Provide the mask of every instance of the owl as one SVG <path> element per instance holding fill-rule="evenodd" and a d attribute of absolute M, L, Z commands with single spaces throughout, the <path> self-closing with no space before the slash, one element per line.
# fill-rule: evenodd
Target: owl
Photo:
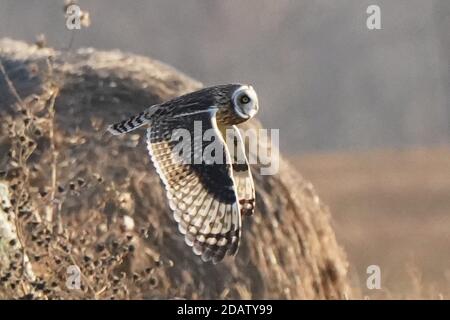
<path fill-rule="evenodd" d="M 110 125 L 107 130 L 114 135 L 124 134 L 143 126 L 147 127 L 147 148 L 154 166 L 164 186 L 170 208 L 187 245 L 191 246 L 195 254 L 200 256 L 203 261 L 221 262 L 226 255 L 234 256 L 237 252 L 241 234 L 241 215 L 253 215 L 255 204 L 255 193 L 253 180 L 248 161 L 245 155 L 245 146 L 237 125 L 254 117 L 259 108 L 257 95 L 252 86 L 239 84 L 228 84 L 209 87 L 181 96 L 169 101 L 151 106 L 142 112 L 126 120 Z M 180 142 L 173 136 L 179 129 L 189 132 L 192 138 L 189 143 L 192 151 L 189 157 L 190 161 L 182 161 L 177 146 Z M 215 144 L 215 161 L 208 161 L 203 155 L 212 140 Z M 231 129 L 232 143 L 226 142 L 225 137 Z M 203 139 L 206 132 L 210 133 L 209 139 Z"/>

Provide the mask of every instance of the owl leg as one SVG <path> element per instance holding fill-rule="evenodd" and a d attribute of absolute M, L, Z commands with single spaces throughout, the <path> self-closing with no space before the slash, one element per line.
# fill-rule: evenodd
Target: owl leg
<path fill-rule="evenodd" d="M 241 208 L 241 214 L 245 216 L 252 216 L 254 212 L 255 200 L 253 199 L 241 199 L 239 201 Z"/>

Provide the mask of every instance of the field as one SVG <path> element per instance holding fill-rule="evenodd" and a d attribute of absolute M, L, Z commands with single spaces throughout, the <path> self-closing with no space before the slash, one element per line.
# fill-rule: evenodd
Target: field
<path fill-rule="evenodd" d="M 450 147 L 438 147 L 430 149 L 396 150 L 384 150 L 358 153 L 322 154 L 303 156 L 294 158 L 297 167 L 301 174 L 313 183 L 324 201 L 329 205 L 338 240 L 346 250 L 350 264 L 350 273 L 353 285 L 362 297 L 379 298 L 450 298 Z M 373 264 L 381 267 L 381 290 L 367 290 L 365 285 L 367 277 L 366 267 Z"/>

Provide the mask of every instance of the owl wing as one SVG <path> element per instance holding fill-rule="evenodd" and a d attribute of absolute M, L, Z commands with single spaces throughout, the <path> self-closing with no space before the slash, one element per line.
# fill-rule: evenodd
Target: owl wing
<path fill-rule="evenodd" d="M 231 160 L 225 143 L 216 123 L 215 110 L 204 110 L 190 111 L 184 109 L 183 113 L 167 116 L 157 120 L 147 131 L 147 146 L 154 165 L 165 187 L 168 199 L 180 232 L 185 235 L 185 242 L 192 247 L 195 254 L 200 255 L 203 261 L 212 261 L 216 263 L 222 260 L 226 254 L 233 255 L 237 252 L 241 229 L 241 217 L 235 182 L 233 178 Z M 209 133 L 216 149 L 215 154 L 221 160 L 214 163 L 208 163 L 202 155 L 211 147 L 211 143 L 202 138 L 205 132 Z M 188 147 L 194 151 L 189 153 L 188 159 L 184 156 L 180 156 L 180 146 Z M 188 134 L 178 136 L 179 132 Z"/>
<path fill-rule="evenodd" d="M 235 125 L 231 126 L 233 142 L 232 146 L 228 143 L 228 147 L 233 149 L 230 150 L 232 161 L 233 175 L 237 190 L 241 213 L 243 215 L 251 215 L 254 213 L 255 203 L 255 189 L 252 175 L 245 151 L 245 145 L 239 130 Z M 229 140 L 229 136 L 227 136 L 227 143 Z"/>

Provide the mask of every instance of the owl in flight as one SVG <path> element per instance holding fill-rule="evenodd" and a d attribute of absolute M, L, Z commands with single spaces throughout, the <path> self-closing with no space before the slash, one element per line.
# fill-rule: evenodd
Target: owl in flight
<path fill-rule="evenodd" d="M 252 215 L 255 207 L 255 190 L 250 168 L 245 153 L 245 147 L 237 125 L 252 118 L 258 111 L 258 98 L 252 86 L 237 84 L 228 84 L 205 88 L 176 98 L 167 102 L 151 106 L 139 114 L 121 122 L 109 126 L 108 131 L 114 135 L 124 134 L 143 126 L 147 126 L 147 147 L 153 163 L 165 187 L 169 204 L 181 233 L 185 235 L 185 242 L 192 247 L 195 254 L 200 255 L 203 261 L 219 262 L 227 255 L 235 255 L 238 249 L 241 232 L 241 215 Z M 190 132 L 192 149 L 191 161 L 180 161 L 177 139 L 173 139 L 173 133 L 180 129 Z M 208 130 L 213 133 L 212 139 L 220 149 L 220 161 L 209 162 L 202 155 L 211 141 L 204 141 L 202 134 Z M 234 133 L 232 144 L 224 141 L 230 129 Z M 197 129 L 199 123 L 201 128 L 200 136 Z M 236 157 L 240 154 L 241 158 Z"/>

